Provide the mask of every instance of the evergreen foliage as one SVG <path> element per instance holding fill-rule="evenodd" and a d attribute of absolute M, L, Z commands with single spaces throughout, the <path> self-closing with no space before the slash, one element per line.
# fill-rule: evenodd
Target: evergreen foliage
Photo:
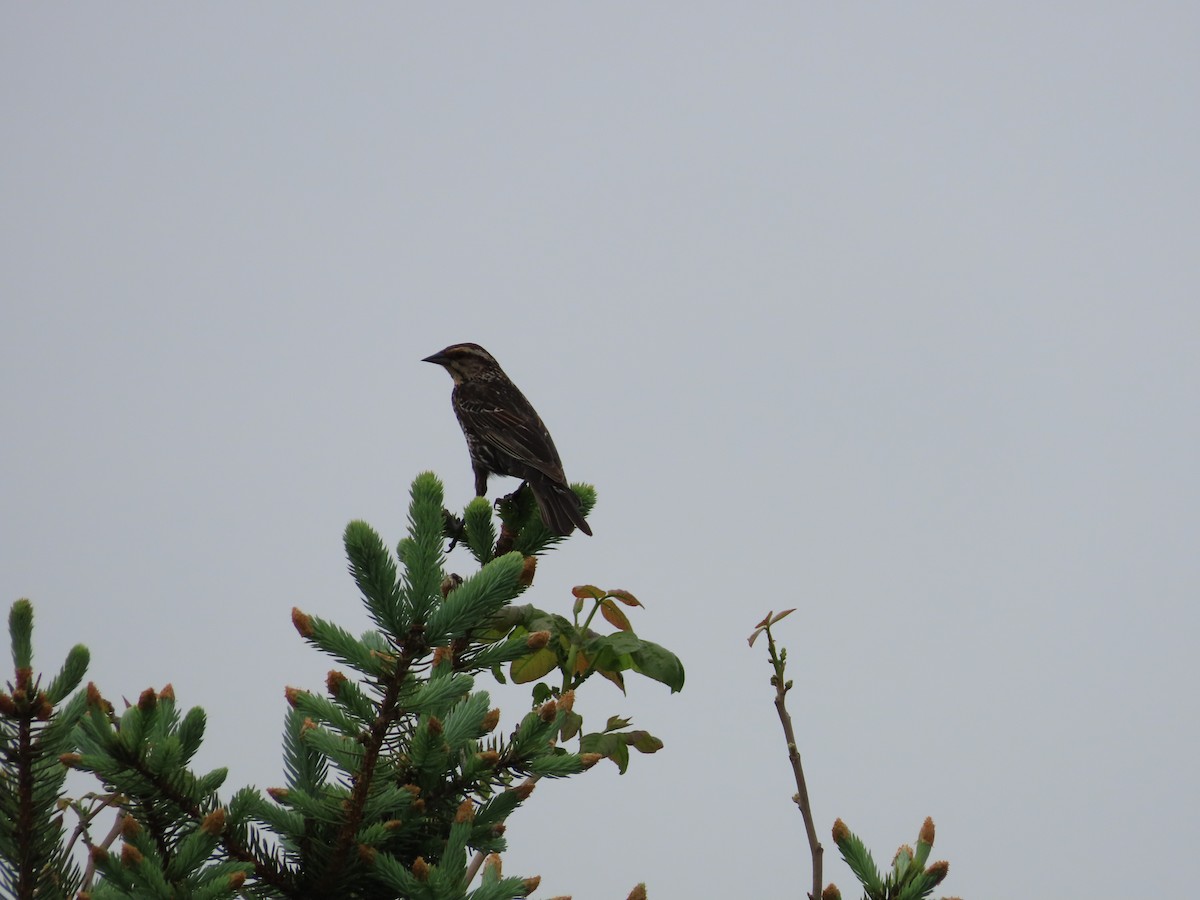
<path fill-rule="evenodd" d="M 596 673 L 623 686 L 623 672 L 636 672 L 680 690 L 685 676 L 679 660 L 660 646 L 638 638 L 618 605 L 641 606 L 629 592 L 577 588 L 573 619 L 514 602 L 532 585 L 538 556 L 562 540 L 544 529 L 527 490 L 501 501 L 499 532 L 487 501 L 473 500 L 460 518 L 444 511 L 441 482 L 424 472 L 412 484 L 408 532 L 393 555 L 369 524 L 351 521 L 343 534 L 348 567 L 375 628 L 357 637 L 336 623 L 294 609 L 291 621 L 303 639 L 337 662 L 320 693 L 289 687 L 283 739 L 284 785 L 264 792 L 247 787 L 223 797 L 226 769 L 198 773 L 190 767 L 204 736 L 205 715 L 198 707 L 181 714 L 171 687 L 143 691 L 134 705 L 118 712 L 93 684 L 77 692 L 88 662 L 85 648 L 72 649 L 61 672 L 42 687 L 32 668 L 32 608 L 24 599 L 14 604 L 9 624 L 16 674 L 0 698 L 0 888 L 6 897 L 211 898 L 243 897 L 460 900 L 501 900 L 529 895 L 538 879 L 503 876 L 498 855 L 505 850 L 507 820 L 528 798 L 537 779 L 576 776 L 606 756 L 625 771 L 631 748 L 653 754 L 662 742 L 614 715 L 601 730 L 584 735 L 573 693 Z M 515 682 L 531 684 L 532 704 L 504 737 L 496 733 L 501 715 L 477 681 L 481 676 L 503 679 L 504 664 Z M 480 567 L 464 578 L 445 570 L 444 538 L 463 542 Z M 71 801 L 63 796 L 63 778 L 69 767 L 95 776 L 102 790 Z M 94 835 L 97 817 L 108 809 L 117 819 L 107 837 Z M 78 839 L 90 850 L 85 872 L 73 862 L 71 847 Z M 595 503 L 592 487 L 574 486 L 586 513 Z M 617 631 L 605 635 L 590 628 L 598 611 Z M 66 838 L 64 811 L 70 811 L 73 836 Z"/>

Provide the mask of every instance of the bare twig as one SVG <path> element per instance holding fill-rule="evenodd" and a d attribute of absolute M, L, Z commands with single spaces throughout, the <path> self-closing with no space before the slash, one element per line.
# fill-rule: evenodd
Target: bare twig
<path fill-rule="evenodd" d="M 791 797 L 800 810 L 804 823 L 811 854 L 813 867 L 812 890 L 808 895 L 811 900 L 820 900 L 823 876 L 822 870 L 823 848 L 817 836 L 804 774 L 791 717 L 786 708 L 786 694 L 793 686 L 791 681 L 785 680 L 786 650 L 777 650 L 769 627 L 793 611 L 787 610 L 776 616 L 771 613 L 760 623 L 750 640 L 751 645 L 761 632 L 767 636 L 769 660 L 775 672 L 770 681 L 777 691 L 774 702 L 787 743 L 788 754 L 798 792 Z"/>

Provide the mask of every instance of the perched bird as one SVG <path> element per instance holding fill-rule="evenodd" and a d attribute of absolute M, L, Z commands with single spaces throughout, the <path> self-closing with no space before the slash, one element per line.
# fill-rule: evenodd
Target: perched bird
<path fill-rule="evenodd" d="M 443 366 L 453 379 L 452 404 L 466 440 L 475 477 L 476 496 L 486 496 L 487 478 L 491 473 L 522 478 L 531 489 L 543 521 L 549 529 L 560 535 L 569 535 L 577 526 L 584 534 L 593 534 L 582 513 L 579 501 L 570 488 L 551 436 L 531 404 L 484 348 L 475 343 L 458 343 L 422 360 Z"/>

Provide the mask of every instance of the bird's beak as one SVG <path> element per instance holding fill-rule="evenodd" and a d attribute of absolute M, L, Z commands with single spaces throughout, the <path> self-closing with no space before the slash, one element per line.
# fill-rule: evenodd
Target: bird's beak
<path fill-rule="evenodd" d="M 439 352 L 424 358 L 422 361 L 445 366 L 447 358 L 443 353 Z"/>

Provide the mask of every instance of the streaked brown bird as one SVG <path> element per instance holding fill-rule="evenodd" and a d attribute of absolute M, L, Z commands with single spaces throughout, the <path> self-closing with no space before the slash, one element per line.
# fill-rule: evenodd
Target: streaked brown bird
<path fill-rule="evenodd" d="M 576 528 L 588 535 L 593 534 L 583 515 L 578 498 L 570 489 L 557 451 L 546 427 L 531 404 L 505 373 L 492 355 L 476 343 L 458 343 L 422 360 L 443 366 L 453 379 L 452 404 L 466 440 L 475 477 L 476 496 L 486 496 L 488 476 L 493 473 L 521 478 L 531 489 L 543 521 L 556 534 L 566 536 Z"/>

